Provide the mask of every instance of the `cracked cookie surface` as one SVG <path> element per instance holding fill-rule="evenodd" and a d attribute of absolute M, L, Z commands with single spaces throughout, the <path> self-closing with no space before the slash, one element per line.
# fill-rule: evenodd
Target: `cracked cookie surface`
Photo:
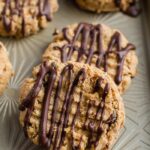
<path fill-rule="evenodd" d="M 44 62 L 33 70 L 33 77 L 26 79 L 21 89 L 20 96 L 21 105 L 20 106 L 20 121 L 24 129 L 26 136 L 30 139 L 36 144 L 39 144 L 47 147 L 51 150 L 60 149 L 66 150 L 71 149 L 88 150 L 92 150 L 96 149 L 101 150 L 105 150 L 110 149 L 117 137 L 120 130 L 123 126 L 124 122 L 124 108 L 121 96 L 120 95 L 116 86 L 110 77 L 104 72 L 94 67 L 85 64 L 74 62 L 69 62 L 64 64 L 51 61 Z"/>
<path fill-rule="evenodd" d="M 89 65 L 94 66 L 108 73 L 113 79 L 117 85 L 121 94 L 129 87 L 132 78 L 136 75 L 136 71 L 138 60 L 135 51 L 135 46 L 129 42 L 121 32 L 115 29 L 112 29 L 106 25 L 100 24 L 95 25 L 87 23 L 80 23 L 65 27 L 61 31 L 54 34 L 54 38 L 47 49 L 43 55 L 43 60 L 54 60 L 58 62 L 62 62 L 64 63 L 71 60 L 72 61 L 89 64 Z"/>
<path fill-rule="evenodd" d="M 22 37 L 34 34 L 38 32 L 40 30 L 46 27 L 48 22 L 51 21 L 52 17 L 53 17 L 53 13 L 57 11 L 58 7 L 58 5 L 57 0 L 0 0 L 0 35 L 3 36 L 7 36 Z"/>

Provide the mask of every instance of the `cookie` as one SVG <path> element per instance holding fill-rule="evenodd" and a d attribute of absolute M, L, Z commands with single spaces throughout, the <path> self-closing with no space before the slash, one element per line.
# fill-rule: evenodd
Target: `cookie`
<path fill-rule="evenodd" d="M 131 80 L 136 74 L 136 69 L 138 61 L 135 51 L 135 46 L 128 41 L 120 31 L 113 29 L 102 24 L 95 25 L 87 23 L 81 23 L 77 24 L 71 25 L 65 28 L 63 28 L 61 32 L 55 32 L 54 39 L 49 46 L 43 55 L 43 60 L 54 60 L 58 62 L 66 62 L 70 60 L 85 63 L 99 68 L 108 73 L 113 79 L 117 85 L 121 94 L 127 89 L 130 84 Z"/>
<path fill-rule="evenodd" d="M 6 88 L 11 77 L 13 73 L 12 66 L 9 60 L 7 51 L 6 50 L 3 44 L 0 42 L 0 95 L 2 95 L 2 94 Z"/>
<path fill-rule="evenodd" d="M 7 36 L 22 37 L 37 33 L 40 29 L 42 29 L 46 27 L 48 22 L 51 21 L 53 14 L 53 13 L 57 11 L 58 7 L 57 0 L 0 0 L 0 35 L 3 36 Z"/>
<path fill-rule="evenodd" d="M 140 12 L 140 10 L 141 9 L 137 8 L 137 4 L 136 0 L 75 0 L 78 5 L 80 8 L 94 12 L 100 13 L 102 12 L 106 12 L 121 11 L 126 14 L 131 16 L 134 17 L 138 16 Z"/>
<path fill-rule="evenodd" d="M 110 148 L 116 139 L 120 130 L 123 126 L 124 122 L 124 108 L 123 104 L 122 99 L 115 84 L 111 78 L 104 72 L 95 67 L 89 66 L 90 65 L 74 62 L 69 62 L 64 64 L 51 61 L 47 62 L 44 62 L 33 70 L 33 77 L 26 79 L 21 89 L 20 96 L 21 103 L 20 108 L 20 121 L 25 131 L 25 135 L 35 143 L 47 147 L 51 150 L 54 149 L 61 149 L 65 150 L 76 149 L 82 150 L 86 149 L 93 150 L 91 149 L 105 150 Z"/>

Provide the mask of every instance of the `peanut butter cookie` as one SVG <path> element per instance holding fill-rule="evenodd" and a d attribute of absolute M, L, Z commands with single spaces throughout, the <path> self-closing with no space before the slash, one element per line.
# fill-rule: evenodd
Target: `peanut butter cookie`
<path fill-rule="evenodd" d="M 124 108 L 123 104 L 122 99 L 115 84 L 109 76 L 104 72 L 95 67 L 90 66 L 86 64 L 74 62 L 62 63 L 58 63 L 54 61 L 50 61 L 48 62 L 44 62 L 33 70 L 33 77 L 26 79 L 21 89 L 20 98 L 21 102 L 20 109 L 20 121 L 24 129 L 26 136 L 30 139 L 36 144 L 39 144 L 44 146 L 51 150 L 61 149 L 66 150 L 70 149 L 89 150 L 103 150 L 110 149 L 112 145 L 116 139 L 120 130 L 123 126 L 124 122 Z"/>
<path fill-rule="evenodd" d="M 34 34 L 40 30 L 41 29 L 46 27 L 48 22 L 51 21 L 53 14 L 53 13 L 57 11 L 58 7 L 57 0 L 0 0 L 0 35 L 3 36 L 11 36 L 20 37 L 27 36 L 33 34 Z"/>
<path fill-rule="evenodd" d="M 64 63 L 71 60 L 76 62 L 85 63 L 96 67 L 108 73 L 113 79 L 117 85 L 121 94 L 127 89 L 131 82 L 131 79 L 136 75 L 136 71 L 138 60 L 135 51 L 135 46 L 129 42 L 121 32 L 115 29 L 112 29 L 102 24 L 95 25 L 87 23 L 80 23 L 78 24 L 74 24 L 62 29 L 63 30 L 54 34 L 54 39 L 49 46 L 43 56 L 43 60 L 54 60 L 58 62 L 62 62 Z"/>

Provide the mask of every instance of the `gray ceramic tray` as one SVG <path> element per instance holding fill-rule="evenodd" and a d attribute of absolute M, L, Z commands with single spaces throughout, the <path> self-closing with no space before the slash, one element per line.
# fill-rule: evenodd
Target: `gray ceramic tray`
<path fill-rule="evenodd" d="M 125 126 L 119 139 L 115 145 L 113 149 L 116 150 L 150 150 L 150 105 L 149 66 L 150 62 L 148 58 L 150 58 L 150 45 L 149 41 L 150 35 L 149 33 L 150 21 L 150 2 L 149 0 L 144 0 L 145 6 L 143 6 L 143 13 L 137 18 L 131 18 L 120 13 L 106 14 L 97 15 L 79 10 L 70 0 L 60 0 L 60 8 L 59 12 L 55 16 L 53 22 L 49 24 L 48 28 L 34 36 L 19 40 L 13 39 L 0 38 L 5 44 L 9 52 L 11 61 L 16 74 L 11 80 L 8 88 L 0 99 L 0 150 L 42 150 L 42 147 L 34 146 L 29 140 L 25 139 L 23 132 L 19 124 L 18 117 L 18 90 L 24 78 L 31 75 L 32 67 L 36 65 L 40 62 L 42 53 L 47 46 L 51 39 L 54 28 L 60 28 L 68 24 L 77 22 L 84 21 L 99 23 L 104 23 L 114 28 L 118 28 L 125 34 L 127 38 L 137 46 L 137 53 L 139 57 L 138 75 L 133 81 L 131 86 L 129 90 L 125 93 L 124 97 L 124 101 L 126 110 L 126 121 Z"/>

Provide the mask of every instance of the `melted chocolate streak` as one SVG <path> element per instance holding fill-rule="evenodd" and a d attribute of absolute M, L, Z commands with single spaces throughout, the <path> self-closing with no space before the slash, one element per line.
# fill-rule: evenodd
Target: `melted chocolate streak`
<path fill-rule="evenodd" d="M 103 133 L 102 124 L 104 122 L 103 119 L 105 107 L 105 102 L 107 95 L 109 91 L 109 86 L 107 83 L 106 85 L 103 92 L 101 99 L 101 101 L 97 109 L 97 110 L 94 120 L 98 120 L 97 119 L 99 115 L 100 117 L 98 125 L 98 126 L 97 130 L 96 127 L 93 121 L 89 122 L 88 123 L 88 118 L 91 107 L 92 109 L 92 105 L 90 102 L 88 105 L 86 113 L 84 125 L 83 129 L 90 131 L 89 134 L 87 145 L 85 149 L 90 149 L 93 144 L 96 147 L 100 137 L 102 134 Z M 102 80 L 103 79 L 99 78 L 96 83 L 94 90 L 94 92 L 98 92 L 100 89 L 100 85 Z M 75 146 L 73 142 L 73 136 L 72 139 L 72 144 L 73 150 L 77 150 L 80 149 L 81 143 L 83 136 L 81 136 L 80 140 L 79 145 L 77 145 Z M 109 121 L 110 122 L 105 122 L 106 124 L 110 124 L 110 125 L 116 121 L 116 117 L 115 119 L 111 114 Z M 72 127 L 72 131 L 74 130 L 74 126 L 75 118 L 73 121 Z M 79 113 L 80 106 L 79 105 L 76 113 L 76 114 Z M 93 140 L 93 137 L 95 137 L 95 132 L 97 135 L 95 140 Z M 98 84 L 99 86 L 96 85 Z M 75 117 L 76 119 L 76 116 Z"/>
<path fill-rule="evenodd" d="M 105 102 L 107 95 L 109 91 L 109 86 L 107 83 L 106 85 L 103 92 L 101 101 L 98 107 L 96 114 L 95 119 L 98 118 L 99 114 L 101 114 L 100 119 L 98 126 L 96 140 L 92 141 L 92 138 L 94 134 L 94 131 L 95 127 L 93 123 L 90 123 L 90 127 L 89 125 L 91 131 L 90 136 L 88 139 L 88 143 L 87 147 L 91 147 L 93 143 L 96 147 L 97 145 L 97 144 L 101 135 L 103 132 L 102 126 L 104 113 L 105 106 Z M 100 81 L 98 82 L 101 82 L 101 78 Z"/>
<path fill-rule="evenodd" d="M 118 32 L 115 33 L 112 37 L 109 43 L 108 49 L 107 50 L 103 50 L 102 41 L 102 30 L 100 25 L 95 25 L 84 23 L 80 23 L 75 31 L 74 36 L 72 40 L 69 40 L 67 33 L 68 30 L 65 27 L 63 30 L 64 37 L 68 42 L 68 43 L 61 47 L 58 47 L 61 53 L 61 61 L 64 62 L 70 60 L 73 55 L 74 51 L 77 51 L 78 53 L 77 62 L 80 62 L 83 56 L 87 56 L 85 57 L 87 58 L 85 63 L 90 64 L 93 56 L 96 55 L 98 56 L 96 63 L 96 67 L 100 68 L 101 67 L 103 66 L 105 72 L 107 72 L 108 68 L 108 64 L 107 61 L 109 54 L 113 53 L 117 55 L 118 60 L 118 64 L 117 71 L 115 79 L 116 84 L 120 84 L 122 80 L 122 76 L 124 61 L 126 56 L 130 50 L 135 49 L 135 46 L 131 44 L 128 44 L 125 48 L 121 48 L 121 42 L 120 33 Z M 78 39 L 80 36 L 81 38 L 81 46 L 79 47 L 76 46 L 75 43 Z M 94 46 L 97 45 L 97 51 L 94 51 Z M 90 46 L 88 49 L 87 47 L 89 40 L 90 42 Z M 112 50 L 115 48 L 117 50 Z"/>
<path fill-rule="evenodd" d="M 42 64 L 36 80 L 34 85 L 30 92 L 24 100 L 20 106 L 20 110 L 23 111 L 27 108 L 27 112 L 24 121 L 24 131 L 26 136 L 28 136 L 27 131 L 27 129 L 30 125 L 30 118 L 32 114 L 34 106 L 35 100 L 38 94 L 42 87 L 43 84 L 45 88 L 45 94 L 43 100 L 42 110 L 40 124 L 39 141 L 41 145 L 45 146 L 54 150 L 58 150 L 60 149 L 66 135 L 66 133 L 64 129 L 67 127 L 68 123 L 69 115 L 72 103 L 73 103 L 73 94 L 80 81 L 84 81 L 86 77 L 86 74 L 84 68 L 83 68 L 78 72 L 73 81 L 72 80 L 72 73 L 73 65 L 68 65 L 64 67 L 61 73 L 57 84 L 55 96 L 54 97 L 51 118 L 50 122 L 51 122 L 50 128 L 48 133 L 46 132 L 48 120 L 48 111 L 51 100 L 51 96 L 56 80 L 57 73 L 54 63 L 49 66 L 46 62 Z M 104 112 L 105 106 L 105 100 L 109 90 L 109 86 L 107 83 L 106 85 L 103 92 L 100 104 L 99 104 L 95 118 L 96 120 L 100 114 L 100 116 L 98 128 L 96 132 L 98 132 L 98 134 L 95 140 L 96 141 L 91 141 L 92 137 L 93 136 L 95 132 L 94 123 L 90 123 L 86 126 L 88 119 L 89 111 L 92 105 L 90 102 L 88 105 L 85 122 L 83 127 L 83 131 L 85 129 L 90 130 L 89 139 L 87 147 L 88 147 L 92 144 L 96 145 L 103 131 L 101 126 L 103 121 Z M 59 119 L 57 123 L 56 120 L 56 115 L 58 107 L 58 103 L 60 94 L 64 82 L 67 82 L 66 86 L 68 86 L 65 95 L 63 103 L 61 110 L 61 114 Z M 74 131 L 75 126 L 75 122 L 79 113 L 80 109 L 80 105 L 82 100 L 82 92 L 81 90 L 79 100 L 77 104 L 77 109 L 74 115 L 71 125 L 72 131 Z M 94 88 L 94 92 L 98 92 L 100 88 L 101 80 L 102 79 L 98 79 L 96 83 Z M 116 119 L 116 115 L 114 119 L 113 115 L 112 114 L 109 119 L 105 122 L 104 123 L 111 125 L 111 123 L 114 123 Z M 72 139 L 72 149 L 78 149 L 82 140 L 81 136 L 80 142 L 78 146 L 75 146 L 73 140 L 73 136 Z M 57 129 L 55 132 L 54 129 L 57 125 Z M 48 77 L 46 82 L 45 77 Z M 67 81 L 65 79 L 66 77 Z"/>
<path fill-rule="evenodd" d="M 7 12 L 8 8 L 10 11 L 10 16 L 12 17 L 13 15 L 17 15 L 22 16 L 23 20 L 22 21 L 22 33 L 24 36 L 25 32 L 25 24 L 24 13 L 23 9 L 25 4 L 30 1 L 28 0 L 23 0 L 22 4 L 21 5 L 19 1 L 21 0 L 15 0 L 15 8 L 12 8 L 11 5 L 11 0 L 5 0 L 5 6 L 2 12 L 2 18 L 4 26 L 7 32 L 10 32 L 11 30 L 12 23 L 12 19 L 11 17 L 9 22 L 8 19 Z M 38 0 L 38 3 L 37 4 L 39 8 L 39 14 L 36 16 L 40 16 L 39 17 L 44 15 L 44 17 L 45 15 L 48 21 L 52 20 L 51 19 L 50 8 L 49 0 Z"/>
<path fill-rule="evenodd" d="M 115 3 L 117 7 L 119 7 L 122 12 L 132 17 L 136 17 L 140 14 L 141 10 L 142 9 L 137 8 L 137 4 L 136 0 L 133 0 L 130 4 L 126 11 L 122 9 L 121 2 L 123 0 L 114 0 Z"/>
<path fill-rule="evenodd" d="M 27 126 L 31 125 L 30 124 L 29 121 L 32 113 L 35 100 L 35 99 L 39 92 L 42 86 L 44 78 L 47 73 L 51 73 L 54 69 L 54 67 L 50 68 L 48 67 L 47 63 L 43 63 L 41 66 L 40 72 L 38 73 L 36 82 L 30 92 L 19 107 L 20 110 L 23 111 L 27 108 L 28 108 L 27 111 L 24 121 L 24 127 L 25 135 L 28 136 L 27 133 Z"/>

